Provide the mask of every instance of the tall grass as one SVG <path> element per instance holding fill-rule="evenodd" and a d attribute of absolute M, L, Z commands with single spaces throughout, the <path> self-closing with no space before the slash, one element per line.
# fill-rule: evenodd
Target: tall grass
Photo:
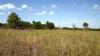
<path fill-rule="evenodd" d="M 100 31 L 86 31 L 78 30 L 80 31 L 76 30 L 78 31 L 70 30 L 20 30 L 0 29 L 0 56 L 100 56 Z"/>

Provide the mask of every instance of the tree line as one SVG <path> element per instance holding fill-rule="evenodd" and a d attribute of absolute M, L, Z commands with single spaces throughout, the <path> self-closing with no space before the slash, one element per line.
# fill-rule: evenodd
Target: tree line
<path fill-rule="evenodd" d="M 4 28 L 17 29 L 60 29 L 59 27 L 55 27 L 54 23 L 52 22 L 46 21 L 45 24 L 43 24 L 39 21 L 32 21 L 32 23 L 22 20 L 21 17 L 20 17 L 14 12 L 13 12 L 9 15 L 8 15 L 7 19 L 7 23 L 0 23 L 0 28 Z M 77 28 L 73 23 L 73 28 L 63 27 L 62 29 L 70 29 L 73 30 L 71 29 L 80 30 L 83 28 Z M 85 28 L 83 29 L 90 29 L 89 26 L 89 24 L 85 22 L 84 22 L 82 26 Z M 95 29 L 94 28 L 94 30 L 95 30 Z M 99 30 L 100 30 L 100 29 L 99 28 Z"/>
<path fill-rule="evenodd" d="M 47 21 L 45 24 L 43 24 L 39 21 L 32 21 L 32 23 L 28 22 L 27 22 L 23 20 L 14 12 L 12 12 L 7 18 L 7 24 L 0 23 L 0 26 L 5 27 L 7 27 L 13 29 L 54 29 L 55 27 L 54 23 L 52 22 Z"/>

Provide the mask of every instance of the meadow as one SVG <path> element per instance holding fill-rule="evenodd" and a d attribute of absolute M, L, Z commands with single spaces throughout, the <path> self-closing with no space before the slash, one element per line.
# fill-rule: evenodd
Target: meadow
<path fill-rule="evenodd" d="M 0 56 L 100 56 L 100 31 L 94 31 L 78 30 L 20 30 L 4 29 L 0 29 Z"/>

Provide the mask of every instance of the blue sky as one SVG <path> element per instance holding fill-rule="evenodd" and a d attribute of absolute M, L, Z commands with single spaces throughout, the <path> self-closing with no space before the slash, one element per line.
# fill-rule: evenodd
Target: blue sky
<path fill-rule="evenodd" d="M 86 22 L 89 23 L 89 27 L 94 28 L 100 28 L 100 0 L 0 0 L 0 22 L 5 23 L 7 19 L 7 17 L 10 13 L 14 11 L 15 12 L 17 13 L 20 18 L 21 16 L 21 19 L 26 21 L 31 22 L 34 20 L 37 21 L 42 21 L 40 22 L 45 23 L 46 21 L 50 21 L 55 23 L 56 26 L 61 27 L 65 26 L 68 27 L 72 27 L 72 26 L 74 23 L 76 27 L 82 27 L 82 23 Z"/>

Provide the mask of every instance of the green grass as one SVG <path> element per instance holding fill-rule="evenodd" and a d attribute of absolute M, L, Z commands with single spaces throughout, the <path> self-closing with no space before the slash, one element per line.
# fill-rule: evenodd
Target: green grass
<path fill-rule="evenodd" d="M 100 56 L 100 31 L 92 31 L 76 30 L 78 31 L 72 30 L 18 30 L 4 29 L 0 29 L 0 56 Z"/>

